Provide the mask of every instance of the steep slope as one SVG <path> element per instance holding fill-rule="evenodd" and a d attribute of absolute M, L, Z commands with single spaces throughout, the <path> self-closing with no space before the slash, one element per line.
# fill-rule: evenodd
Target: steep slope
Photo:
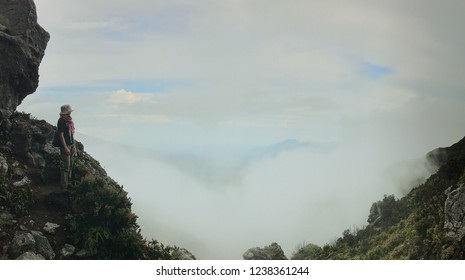
<path fill-rule="evenodd" d="M 385 196 L 382 201 L 375 202 L 371 208 L 367 226 L 362 229 L 348 230 L 344 231 L 342 236 L 334 242 L 321 247 L 311 244 L 303 247 L 294 254 L 293 259 L 465 259 L 465 253 L 465 184 L 465 138 L 450 147 L 437 149 L 427 154 L 427 158 L 439 166 L 438 171 L 428 179 L 425 183 L 414 188 L 404 197 L 398 200 L 391 196 Z"/>
<path fill-rule="evenodd" d="M 108 176 L 98 162 L 85 152 L 82 144 L 78 143 L 78 153 L 74 160 L 75 166 L 72 180 L 75 188 L 65 192 L 59 190 L 59 179 L 60 159 L 59 150 L 51 145 L 55 127 L 43 121 L 36 120 L 24 113 L 15 113 L 8 119 L 9 127 L 0 131 L 0 259 L 32 258 L 61 259 L 165 259 L 194 258 L 187 250 L 174 247 L 166 247 L 154 240 L 148 241 L 141 236 L 136 216 L 131 209 L 131 201 L 124 189 Z"/>

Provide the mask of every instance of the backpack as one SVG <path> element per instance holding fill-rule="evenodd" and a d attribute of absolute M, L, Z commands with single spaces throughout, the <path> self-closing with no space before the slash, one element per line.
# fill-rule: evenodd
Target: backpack
<path fill-rule="evenodd" d="M 58 131 L 56 130 L 54 134 L 53 141 L 52 140 L 52 145 L 55 147 L 61 147 L 61 140 L 60 142 Z"/>

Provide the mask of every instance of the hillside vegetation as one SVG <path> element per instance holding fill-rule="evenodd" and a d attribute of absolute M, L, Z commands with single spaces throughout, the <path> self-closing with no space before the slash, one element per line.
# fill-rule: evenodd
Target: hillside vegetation
<path fill-rule="evenodd" d="M 318 259 L 322 260 L 345 259 L 465 259 L 465 241 L 462 234 L 464 229 L 465 222 L 463 213 L 465 208 L 464 195 L 456 197 L 457 201 L 451 201 L 454 207 L 449 209 L 447 201 L 450 194 L 459 191 L 463 192 L 465 180 L 465 138 L 448 148 L 438 149 L 429 153 L 426 158 L 439 166 L 438 171 L 428 179 L 425 183 L 414 188 L 404 197 L 397 199 L 392 195 L 385 195 L 383 199 L 373 204 L 368 217 L 368 225 L 361 229 L 345 230 L 340 238 L 333 242 L 322 247 L 312 244 L 303 246 L 293 254 L 292 259 Z M 446 221 L 451 214 L 451 209 L 458 210 L 458 217 L 453 223 L 454 227 L 452 231 L 450 227 L 444 225 L 451 221 Z M 454 231 L 460 233 L 455 235 Z"/>

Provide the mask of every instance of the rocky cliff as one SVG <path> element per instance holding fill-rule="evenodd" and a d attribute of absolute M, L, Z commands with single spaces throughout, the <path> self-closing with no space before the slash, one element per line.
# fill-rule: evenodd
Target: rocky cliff
<path fill-rule="evenodd" d="M 44 54 L 49 39 L 49 35 L 37 22 L 36 8 L 33 0 L 0 0 L 0 109 L 0 122 L 10 116 L 25 97 L 35 91 L 38 86 L 39 78 L 39 66 Z"/>

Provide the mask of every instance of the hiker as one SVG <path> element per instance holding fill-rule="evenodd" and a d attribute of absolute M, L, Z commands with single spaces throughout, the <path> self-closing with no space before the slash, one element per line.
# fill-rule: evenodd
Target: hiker
<path fill-rule="evenodd" d="M 76 151 L 74 140 L 74 134 L 75 130 L 73 121 L 71 115 L 72 110 L 70 105 L 66 104 L 66 105 L 61 106 L 60 118 L 58 120 L 57 126 L 57 130 L 59 138 L 62 161 L 61 178 L 60 183 L 62 190 L 66 190 L 70 185 L 73 163 L 72 158 Z"/>

